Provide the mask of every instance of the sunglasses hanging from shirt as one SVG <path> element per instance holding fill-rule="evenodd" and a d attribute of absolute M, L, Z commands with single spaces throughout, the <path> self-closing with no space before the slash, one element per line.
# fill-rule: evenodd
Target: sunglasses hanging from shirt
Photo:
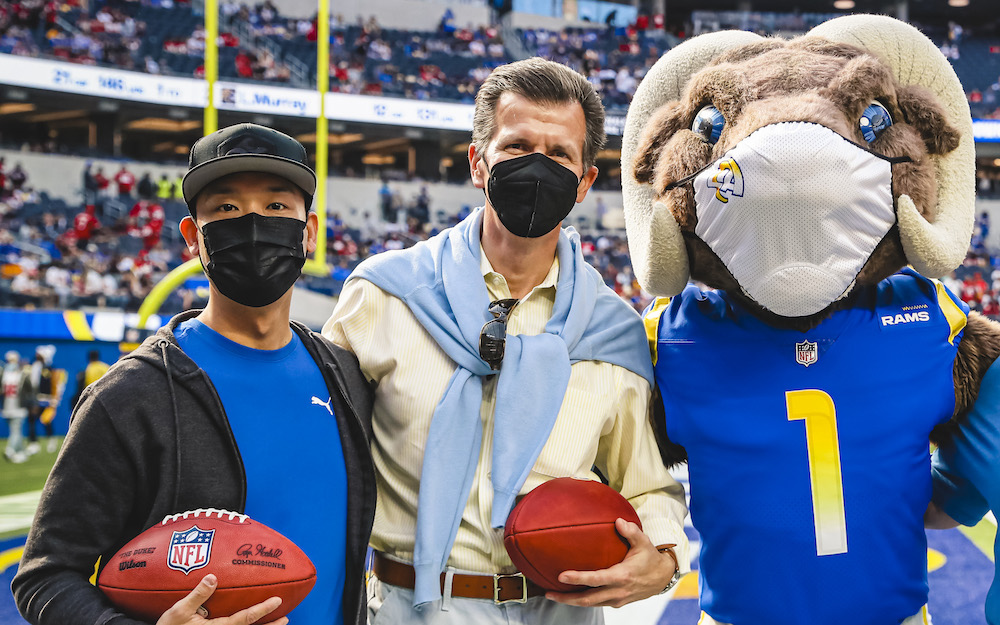
<path fill-rule="evenodd" d="M 488 308 L 488 312 L 493 315 L 493 319 L 484 324 L 480 334 L 479 347 L 480 356 L 490 367 L 494 371 L 498 371 L 501 367 L 505 351 L 506 326 L 509 316 L 519 300 L 515 299 L 504 299 L 491 302 Z"/>

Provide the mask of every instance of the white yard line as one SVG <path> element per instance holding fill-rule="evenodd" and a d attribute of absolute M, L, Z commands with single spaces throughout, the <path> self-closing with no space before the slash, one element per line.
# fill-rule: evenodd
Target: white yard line
<path fill-rule="evenodd" d="M 42 493 L 43 491 L 39 490 L 0 497 L 0 533 L 4 533 L 22 529 L 26 531 L 30 526 Z"/>

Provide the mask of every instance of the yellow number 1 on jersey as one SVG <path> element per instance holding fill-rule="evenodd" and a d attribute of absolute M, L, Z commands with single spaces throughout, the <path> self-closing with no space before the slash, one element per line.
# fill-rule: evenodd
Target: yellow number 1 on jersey
<path fill-rule="evenodd" d="M 807 449 L 811 482 L 817 552 L 817 556 L 847 553 L 846 523 L 836 413 L 834 402 L 828 394 L 819 390 L 800 390 L 785 392 L 788 421 L 804 420 L 805 424 Z"/>

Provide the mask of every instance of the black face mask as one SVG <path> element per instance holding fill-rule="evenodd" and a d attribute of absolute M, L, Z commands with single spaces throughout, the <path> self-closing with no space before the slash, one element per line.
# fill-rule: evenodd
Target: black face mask
<path fill-rule="evenodd" d="M 491 168 L 487 188 L 487 197 L 503 225 L 513 234 L 520 237 L 535 238 L 550 233 L 569 214 L 576 202 L 577 190 L 582 178 L 577 178 L 570 170 L 539 152 L 528 155 L 510 159 L 497 163 Z"/>
<path fill-rule="evenodd" d="M 231 300 L 249 307 L 263 307 L 274 302 L 287 292 L 298 278 L 306 258 L 302 237 L 307 222 L 292 218 L 264 216 L 254 212 L 238 218 L 218 220 L 202 226 L 205 249 L 210 260 L 204 271 L 219 291 Z"/>

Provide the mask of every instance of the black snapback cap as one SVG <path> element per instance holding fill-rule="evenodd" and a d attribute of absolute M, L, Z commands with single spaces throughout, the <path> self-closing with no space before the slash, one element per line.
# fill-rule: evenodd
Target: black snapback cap
<path fill-rule="evenodd" d="M 307 210 L 309 209 L 316 189 L 316 174 L 309 165 L 306 150 L 299 141 L 274 129 L 250 123 L 242 123 L 221 129 L 201 138 L 191 148 L 189 159 L 189 168 L 182 181 L 183 197 L 193 211 L 193 202 L 198 193 L 211 182 L 230 174 L 245 172 L 260 172 L 272 174 L 287 179 L 302 189 L 307 195 Z"/>

